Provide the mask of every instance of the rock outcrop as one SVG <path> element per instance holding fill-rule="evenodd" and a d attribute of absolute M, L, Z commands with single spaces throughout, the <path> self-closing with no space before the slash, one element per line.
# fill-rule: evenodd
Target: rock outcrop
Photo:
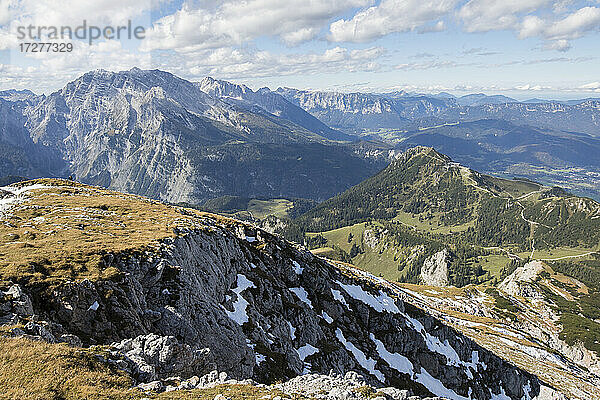
<path fill-rule="evenodd" d="M 533 398 L 539 389 L 537 378 L 517 369 L 418 309 L 401 301 L 393 289 L 383 281 L 352 269 L 340 269 L 263 231 L 248 226 L 231 229 L 207 217 L 205 230 L 181 231 L 175 239 L 165 239 L 159 253 L 107 254 L 104 264 L 123 272 L 110 280 L 70 282 L 57 288 L 45 299 L 41 293 L 31 293 L 34 312 L 39 319 L 50 321 L 45 329 L 56 338 L 62 332 L 74 335 L 86 344 L 114 344 L 113 348 L 134 364 L 127 364 L 139 381 L 150 381 L 172 375 L 184 378 L 218 369 L 237 379 L 251 378 L 259 382 L 273 382 L 312 372 L 344 374 L 349 371 L 360 371 L 367 383 L 376 387 L 393 386 L 424 395 L 428 393 L 456 399 L 468 398 L 489 399 L 493 393 L 505 393 L 509 398 L 520 399 L 527 394 Z M 10 288 L 10 311 L 25 318 L 31 310 L 24 293 Z"/>
<path fill-rule="evenodd" d="M 421 279 L 425 285 L 444 287 L 449 285 L 448 268 L 448 261 L 449 253 L 448 249 L 444 249 L 429 257 L 425 260 L 421 269 L 420 276 Z"/>
<path fill-rule="evenodd" d="M 539 273 L 543 271 L 543 264 L 539 261 L 532 261 L 518 268 L 510 275 L 503 280 L 499 285 L 500 289 L 514 296 L 518 296 L 530 298 L 542 298 L 541 294 L 534 288 L 530 284 L 535 280 Z"/>

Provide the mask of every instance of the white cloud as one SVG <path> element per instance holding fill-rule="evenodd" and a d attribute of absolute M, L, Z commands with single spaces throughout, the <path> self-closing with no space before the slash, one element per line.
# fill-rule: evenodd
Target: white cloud
<path fill-rule="evenodd" d="M 515 90 L 524 91 L 538 91 L 550 89 L 552 88 L 548 86 L 536 85 L 529 84 L 526 84 L 522 85 L 518 85 L 514 87 Z"/>
<path fill-rule="evenodd" d="M 184 51 L 234 46 L 239 46 L 262 36 L 278 37 L 287 44 L 294 45 L 315 38 L 330 19 L 350 9 L 371 4 L 373 0 L 289 0 L 285 1 L 273 0 L 250 0 L 243 2 L 228 0 L 211 9 L 202 4 L 198 5 L 185 1 L 180 10 L 157 21 L 148 34 L 149 39 L 144 44 L 144 50 L 165 49 L 184 50 Z"/>
<path fill-rule="evenodd" d="M 556 50 L 561 52 L 565 52 L 571 49 L 571 44 L 568 40 L 562 39 L 547 43 L 544 47 L 547 50 Z"/>
<path fill-rule="evenodd" d="M 395 66 L 396 69 L 403 70 L 425 70 L 432 69 L 449 68 L 453 68 L 477 65 L 474 63 L 459 63 L 454 61 L 444 60 L 437 60 L 433 61 L 418 63 L 405 63 Z"/>
<path fill-rule="evenodd" d="M 556 40 L 574 39 L 582 36 L 585 32 L 593 30 L 600 30 L 600 8 L 594 7 L 585 7 L 578 10 L 564 18 L 548 26 L 543 33 L 545 37 Z"/>
<path fill-rule="evenodd" d="M 30 23 L 41 26 L 80 25 L 85 19 L 90 24 L 113 24 L 122 23 L 139 16 L 152 9 L 153 5 L 157 5 L 167 0 L 83 0 L 62 0 L 59 4 L 54 0 L 19 0 L 15 6 L 14 15 L 14 23 Z"/>
<path fill-rule="evenodd" d="M 336 42 L 367 42 L 392 33 L 419 30 L 425 31 L 429 30 L 440 30 L 445 28 L 443 22 L 438 20 L 451 12 L 456 4 L 457 0 L 382 0 L 380 4 L 361 11 L 348 20 L 342 19 L 333 22 L 330 26 L 329 40 Z"/>
<path fill-rule="evenodd" d="M 500 1 L 494 0 L 471 0 L 458 10 L 458 17 L 463 21 L 464 27 L 467 32 L 483 32 L 496 30 L 515 29 L 519 22 L 519 16 L 525 13 L 529 13 L 552 3 L 552 0 L 504 0 Z"/>
<path fill-rule="evenodd" d="M 11 9 L 14 5 L 14 1 L 10 0 L 0 0 L 0 26 L 5 25 L 9 23 L 11 19 Z"/>
<path fill-rule="evenodd" d="M 384 50 L 379 47 L 355 50 L 350 50 L 340 47 L 336 47 L 320 53 L 309 53 L 277 54 L 266 51 L 254 51 L 231 48 L 223 48 L 216 50 L 203 50 L 178 56 L 177 60 L 171 60 L 171 65 L 179 65 L 179 73 L 192 78 L 199 78 L 210 75 L 225 79 L 242 79 L 258 77 L 276 77 L 286 75 L 302 75 L 366 71 L 373 71 L 381 68 L 376 60 L 384 54 Z"/>
<path fill-rule="evenodd" d="M 32 66 L 16 65 L 3 65 L 0 74 L 0 87 L 5 88 L 29 89 L 39 92 L 49 93 L 57 89 L 66 83 L 91 70 L 98 69 L 109 69 L 115 71 L 126 70 L 137 67 L 150 69 L 154 67 L 151 56 L 147 54 L 138 54 L 122 47 L 120 42 L 113 40 L 95 43 L 91 46 L 83 43 L 74 42 L 74 50 L 70 53 L 56 53 L 49 57 L 47 53 L 27 53 L 26 57 L 30 60 L 35 60 L 39 63 Z"/>
<path fill-rule="evenodd" d="M 568 51 L 571 47 L 570 40 L 579 38 L 589 31 L 600 31 L 600 8 L 594 7 L 584 7 L 573 12 L 558 20 L 544 19 L 537 16 L 527 16 L 522 22 L 519 31 L 519 38 L 538 37 L 546 40 L 547 42 L 544 48 L 548 50 Z"/>
<path fill-rule="evenodd" d="M 519 38 L 523 39 L 529 37 L 538 36 L 545 28 L 546 24 L 547 23 L 540 18 L 536 16 L 526 16 L 523 20 L 519 32 Z"/>
<path fill-rule="evenodd" d="M 579 86 L 578 88 L 583 90 L 585 91 L 589 91 L 600 92 L 600 82 L 598 81 L 594 82 L 593 82 Z"/>

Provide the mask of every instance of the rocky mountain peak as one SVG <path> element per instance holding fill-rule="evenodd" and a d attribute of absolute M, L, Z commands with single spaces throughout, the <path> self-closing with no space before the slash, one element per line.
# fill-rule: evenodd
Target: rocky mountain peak
<path fill-rule="evenodd" d="M 252 94 L 254 93 L 251 89 L 244 85 L 236 84 L 222 80 L 215 79 L 211 77 L 206 77 L 197 84 L 200 89 L 201 90 L 210 95 L 220 97 L 227 97 L 242 98 L 246 94 Z"/>

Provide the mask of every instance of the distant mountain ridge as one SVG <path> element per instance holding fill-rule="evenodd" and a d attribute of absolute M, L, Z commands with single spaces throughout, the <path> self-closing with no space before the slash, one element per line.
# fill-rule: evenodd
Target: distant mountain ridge
<path fill-rule="evenodd" d="M 25 176 L 73 176 L 86 182 L 174 202 L 198 203 L 205 199 L 226 194 L 267 197 L 301 197 L 324 199 L 368 176 L 382 166 L 382 160 L 368 160 L 356 154 L 355 149 L 334 143 L 327 137 L 338 138 L 344 135 L 333 130 L 276 94 L 255 92 L 240 86 L 208 79 L 200 83 L 193 83 L 162 71 L 145 71 L 136 68 L 118 73 L 100 70 L 87 73 L 48 96 L 31 97 L 30 93 L 20 94 L 17 101 L 0 100 L 2 109 L 6 116 L 0 138 L 6 138 L 5 174 Z M 48 160 L 38 167 L 39 162 L 28 161 L 28 154 L 37 154 L 36 159 Z M 15 100 L 15 91 L 3 96 Z M 237 101 L 232 98 L 243 96 L 251 100 Z"/>
<path fill-rule="evenodd" d="M 352 140 L 352 137 L 339 131 L 335 131 L 301 108 L 291 103 L 278 94 L 271 91 L 267 88 L 264 88 L 254 91 L 244 85 L 240 85 L 221 80 L 217 80 L 210 77 L 206 77 L 197 84 L 200 89 L 212 96 L 222 100 L 239 106 L 246 107 L 251 110 L 259 107 L 272 114 L 290 121 L 311 131 L 316 133 L 325 138 L 335 140 Z"/>
<path fill-rule="evenodd" d="M 354 131 L 363 129 L 400 128 L 413 125 L 412 120 L 433 116 L 456 104 L 455 99 L 441 99 L 423 96 L 411 96 L 404 94 L 339 93 L 333 92 L 318 92 L 306 91 L 288 88 L 280 88 L 276 91 L 293 103 L 298 105 L 330 126 L 337 127 L 343 130 Z"/>
<path fill-rule="evenodd" d="M 191 82 L 163 71 L 145 71 L 135 68 L 129 71 L 113 72 L 99 70 L 86 73 L 55 93 L 39 96 L 29 91 L 8 90 L 0 92 L 0 136 L 2 176 L 71 176 L 89 183 L 149 196 L 167 201 L 198 204 L 207 199 L 228 195 L 266 198 L 299 197 L 322 200 L 342 191 L 384 167 L 394 152 L 416 145 L 434 146 L 460 160 L 491 173 L 529 177 L 559 184 L 568 179 L 570 189 L 599 198 L 600 175 L 593 154 L 596 150 L 600 108 L 598 100 L 524 103 L 504 96 L 469 95 L 458 98 L 448 94 L 433 96 L 398 91 L 389 93 L 349 93 L 317 92 L 286 88 L 253 90 L 245 86 L 208 77 L 199 82 Z M 496 120 L 500 128 L 490 128 L 488 120 Z M 560 177 L 561 170 L 568 170 L 568 178 Z"/>

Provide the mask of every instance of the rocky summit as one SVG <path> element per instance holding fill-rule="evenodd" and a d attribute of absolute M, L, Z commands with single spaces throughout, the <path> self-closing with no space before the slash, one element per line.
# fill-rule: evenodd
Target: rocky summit
<path fill-rule="evenodd" d="M 562 397 L 534 375 L 506 361 L 411 302 L 404 301 L 405 293 L 397 286 L 351 266 L 319 258 L 299 246 L 240 221 L 68 181 L 46 179 L 24 182 L 3 188 L 5 194 L 0 201 L 0 318 L 3 324 L 0 340 L 0 386 L 8 389 L 8 398 L 27 398 L 42 393 L 53 398 L 133 398 L 206 398 L 218 395 L 246 398 L 315 398 L 346 399 L 380 398 L 395 399 L 437 397 L 452 399 L 553 399 Z M 24 385 L 32 369 L 36 371 L 36 385 Z M 55 380 L 55 370 L 74 376 Z M 22 368 L 10 368 L 17 359 Z"/>

